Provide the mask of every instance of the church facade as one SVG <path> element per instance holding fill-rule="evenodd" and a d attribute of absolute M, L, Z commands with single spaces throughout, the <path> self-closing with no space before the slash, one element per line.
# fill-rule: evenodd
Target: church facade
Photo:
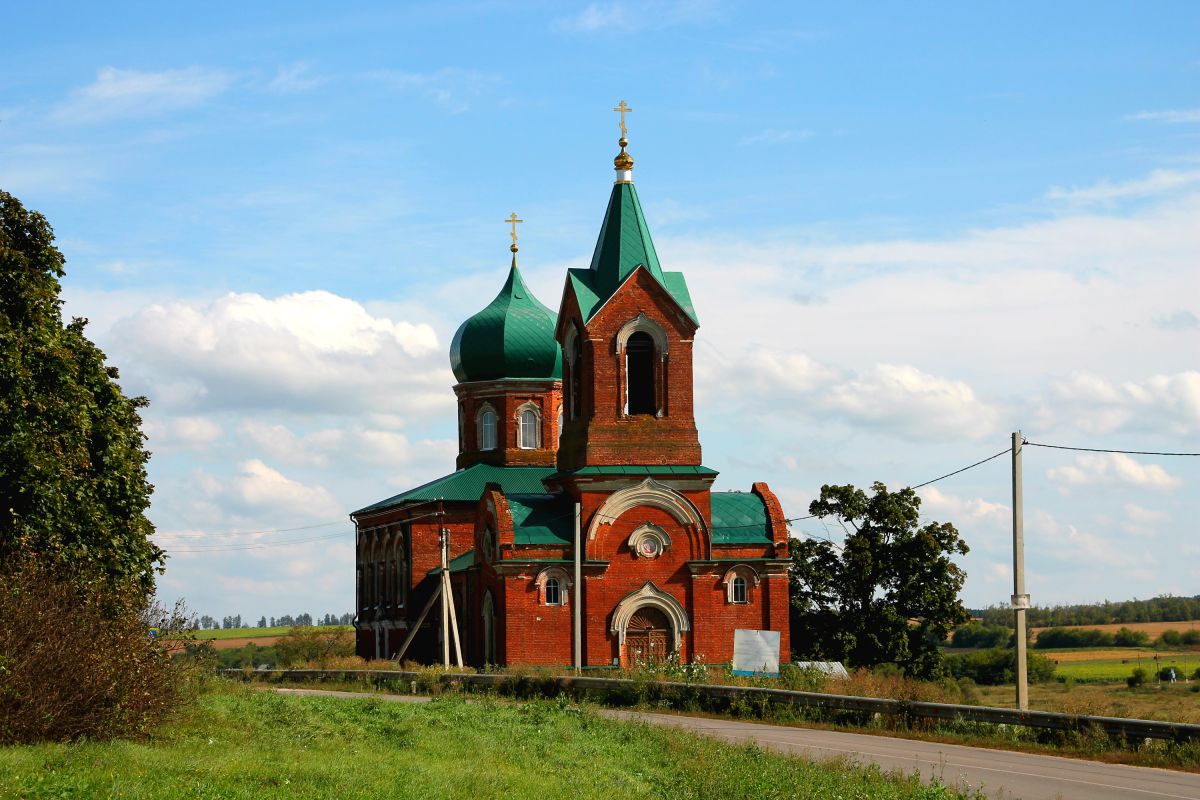
<path fill-rule="evenodd" d="M 514 222 L 512 263 L 502 289 L 484 309 L 464 322 L 453 339 L 449 358 L 456 378 L 459 453 L 454 473 L 356 511 L 357 653 L 366 658 L 393 658 L 406 642 L 405 660 L 441 661 L 446 631 L 437 612 L 417 621 L 441 585 L 441 537 L 448 537 L 451 597 L 464 659 L 470 665 L 626 666 L 675 656 L 684 662 L 731 663 L 735 628 L 779 631 L 782 658 L 788 658 L 788 531 L 779 501 L 764 482 L 743 491 L 711 491 L 718 472 L 704 465 L 693 410 L 693 347 L 699 323 L 683 273 L 663 271 L 635 189 L 622 114 L 621 152 L 614 160 L 616 176 L 591 264 L 567 272 L 557 315 L 532 296 L 520 275 Z"/>

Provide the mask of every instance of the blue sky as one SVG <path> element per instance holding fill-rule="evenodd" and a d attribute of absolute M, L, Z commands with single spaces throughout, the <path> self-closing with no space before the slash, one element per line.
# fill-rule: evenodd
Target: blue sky
<path fill-rule="evenodd" d="M 541 301 L 556 307 L 565 268 L 587 264 L 610 187 L 618 100 L 627 99 L 635 177 L 664 267 L 686 272 L 702 323 L 697 353 L 698 418 L 706 461 L 729 489 L 766 479 L 799 517 L 822 483 L 918 483 L 1000 451 L 1018 427 L 1034 441 L 1141 450 L 1200 452 L 1200 8 L 1191 3 L 1138 3 L 825 5 L 683 2 L 354 5 L 348 10 L 312 3 L 162 7 L 27 4 L 5 11 L 12 31 L 0 77 L 0 185 L 49 217 L 67 259 L 67 312 L 85 317 L 131 392 L 146 394 L 158 539 L 173 553 L 161 590 L 215 616 L 350 610 L 353 566 L 346 512 L 451 469 L 455 414 L 446 352 L 455 326 L 493 297 L 507 266 L 506 214 L 522 215 L 522 268 Z M 1026 451 L 1029 592 L 1041 603 L 1200 592 L 1199 460 Z M 965 600 L 975 606 L 1005 601 L 1010 591 L 1008 463 L 1000 459 L 923 491 L 927 518 L 955 521 L 971 546 Z M 319 538 L 315 541 L 232 551 L 185 551 Z M 840 535 L 807 521 L 796 533 Z M 318 525 L 301 531 L 246 535 L 239 532 Z"/>

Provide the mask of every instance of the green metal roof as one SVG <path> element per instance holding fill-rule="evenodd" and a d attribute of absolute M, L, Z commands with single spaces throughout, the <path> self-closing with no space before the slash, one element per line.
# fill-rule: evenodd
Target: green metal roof
<path fill-rule="evenodd" d="M 568 269 L 568 279 L 574 289 L 585 323 L 590 320 L 595 312 L 639 266 L 643 266 L 698 326 L 698 319 L 682 273 L 663 273 L 635 187 L 632 183 L 616 183 L 613 189 L 589 269 Z"/>
<path fill-rule="evenodd" d="M 537 300 L 527 288 L 518 270 L 515 255 L 507 280 L 499 293 L 488 306 L 462 323 L 453 338 L 450 353 L 451 366 L 459 382 L 493 380 L 508 378 L 534 378 L 561 379 L 561 350 L 554 336 L 556 315 Z"/>
<path fill-rule="evenodd" d="M 593 465 L 557 473 L 556 476 L 626 475 L 718 475 L 718 471 L 704 466 L 694 465 Z"/>
<path fill-rule="evenodd" d="M 766 508 L 761 498 L 755 494 L 739 492 L 712 492 L 711 497 L 712 519 L 712 540 L 714 544 L 769 544 L 773 541 L 770 534 Z"/>
<path fill-rule="evenodd" d="M 514 528 L 514 543 L 518 545 L 569 545 L 573 543 L 574 505 L 567 497 L 543 494 L 506 494 Z"/>
<path fill-rule="evenodd" d="M 485 486 L 490 483 L 498 483 L 505 494 L 536 494 L 545 492 L 542 480 L 554 474 L 555 469 L 551 467 L 499 466 L 477 464 L 355 511 L 352 516 L 382 510 L 407 503 L 435 500 L 458 501 L 476 501 L 482 496 Z"/>
<path fill-rule="evenodd" d="M 448 566 L 451 574 L 461 572 L 474 565 L 474 549 L 472 549 L 450 560 Z M 428 575 L 438 575 L 442 571 L 440 566 L 429 571 Z"/>

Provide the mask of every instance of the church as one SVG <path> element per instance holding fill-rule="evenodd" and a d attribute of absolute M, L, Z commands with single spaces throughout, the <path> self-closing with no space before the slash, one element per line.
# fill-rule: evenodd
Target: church
<path fill-rule="evenodd" d="M 683 274 L 662 269 L 635 187 L 622 100 L 617 172 L 589 267 L 567 269 L 557 314 L 538 301 L 524 283 L 517 261 L 516 213 L 512 215 L 512 263 L 497 296 L 456 331 L 449 354 L 456 383 L 459 452 L 455 472 L 351 513 L 356 526 L 356 642 L 359 656 L 437 662 L 450 652 L 450 639 L 467 665 L 625 666 L 671 658 L 717 664 L 732 662 L 735 629 L 779 632 L 781 659 L 788 659 L 788 529 L 779 501 L 764 482 L 743 491 L 711 491 L 718 472 L 703 464 L 693 405 L 693 354 L 699 319 Z M 444 612 L 428 614 L 440 595 Z"/>

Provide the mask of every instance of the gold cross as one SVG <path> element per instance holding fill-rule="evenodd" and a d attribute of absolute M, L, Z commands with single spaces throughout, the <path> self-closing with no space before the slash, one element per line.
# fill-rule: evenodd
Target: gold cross
<path fill-rule="evenodd" d="M 619 106 L 614 108 L 613 111 L 620 113 L 620 128 L 622 137 L 625 138 L 627 133 L 625 122 L 625 114 L 631 112 L 633 109 L 628 106 L 624 100 L 619 102 Z"/>
<path fill-rule="evenodd" d="M 525 221 L 518 218 L 516 213 L 514 211 L 505 221 L 511 224 L 512 230 L 511 234 L 512 242 L 514 246 L 517 244 L 517 238 L 518 240 L 516 225 Z"/>

